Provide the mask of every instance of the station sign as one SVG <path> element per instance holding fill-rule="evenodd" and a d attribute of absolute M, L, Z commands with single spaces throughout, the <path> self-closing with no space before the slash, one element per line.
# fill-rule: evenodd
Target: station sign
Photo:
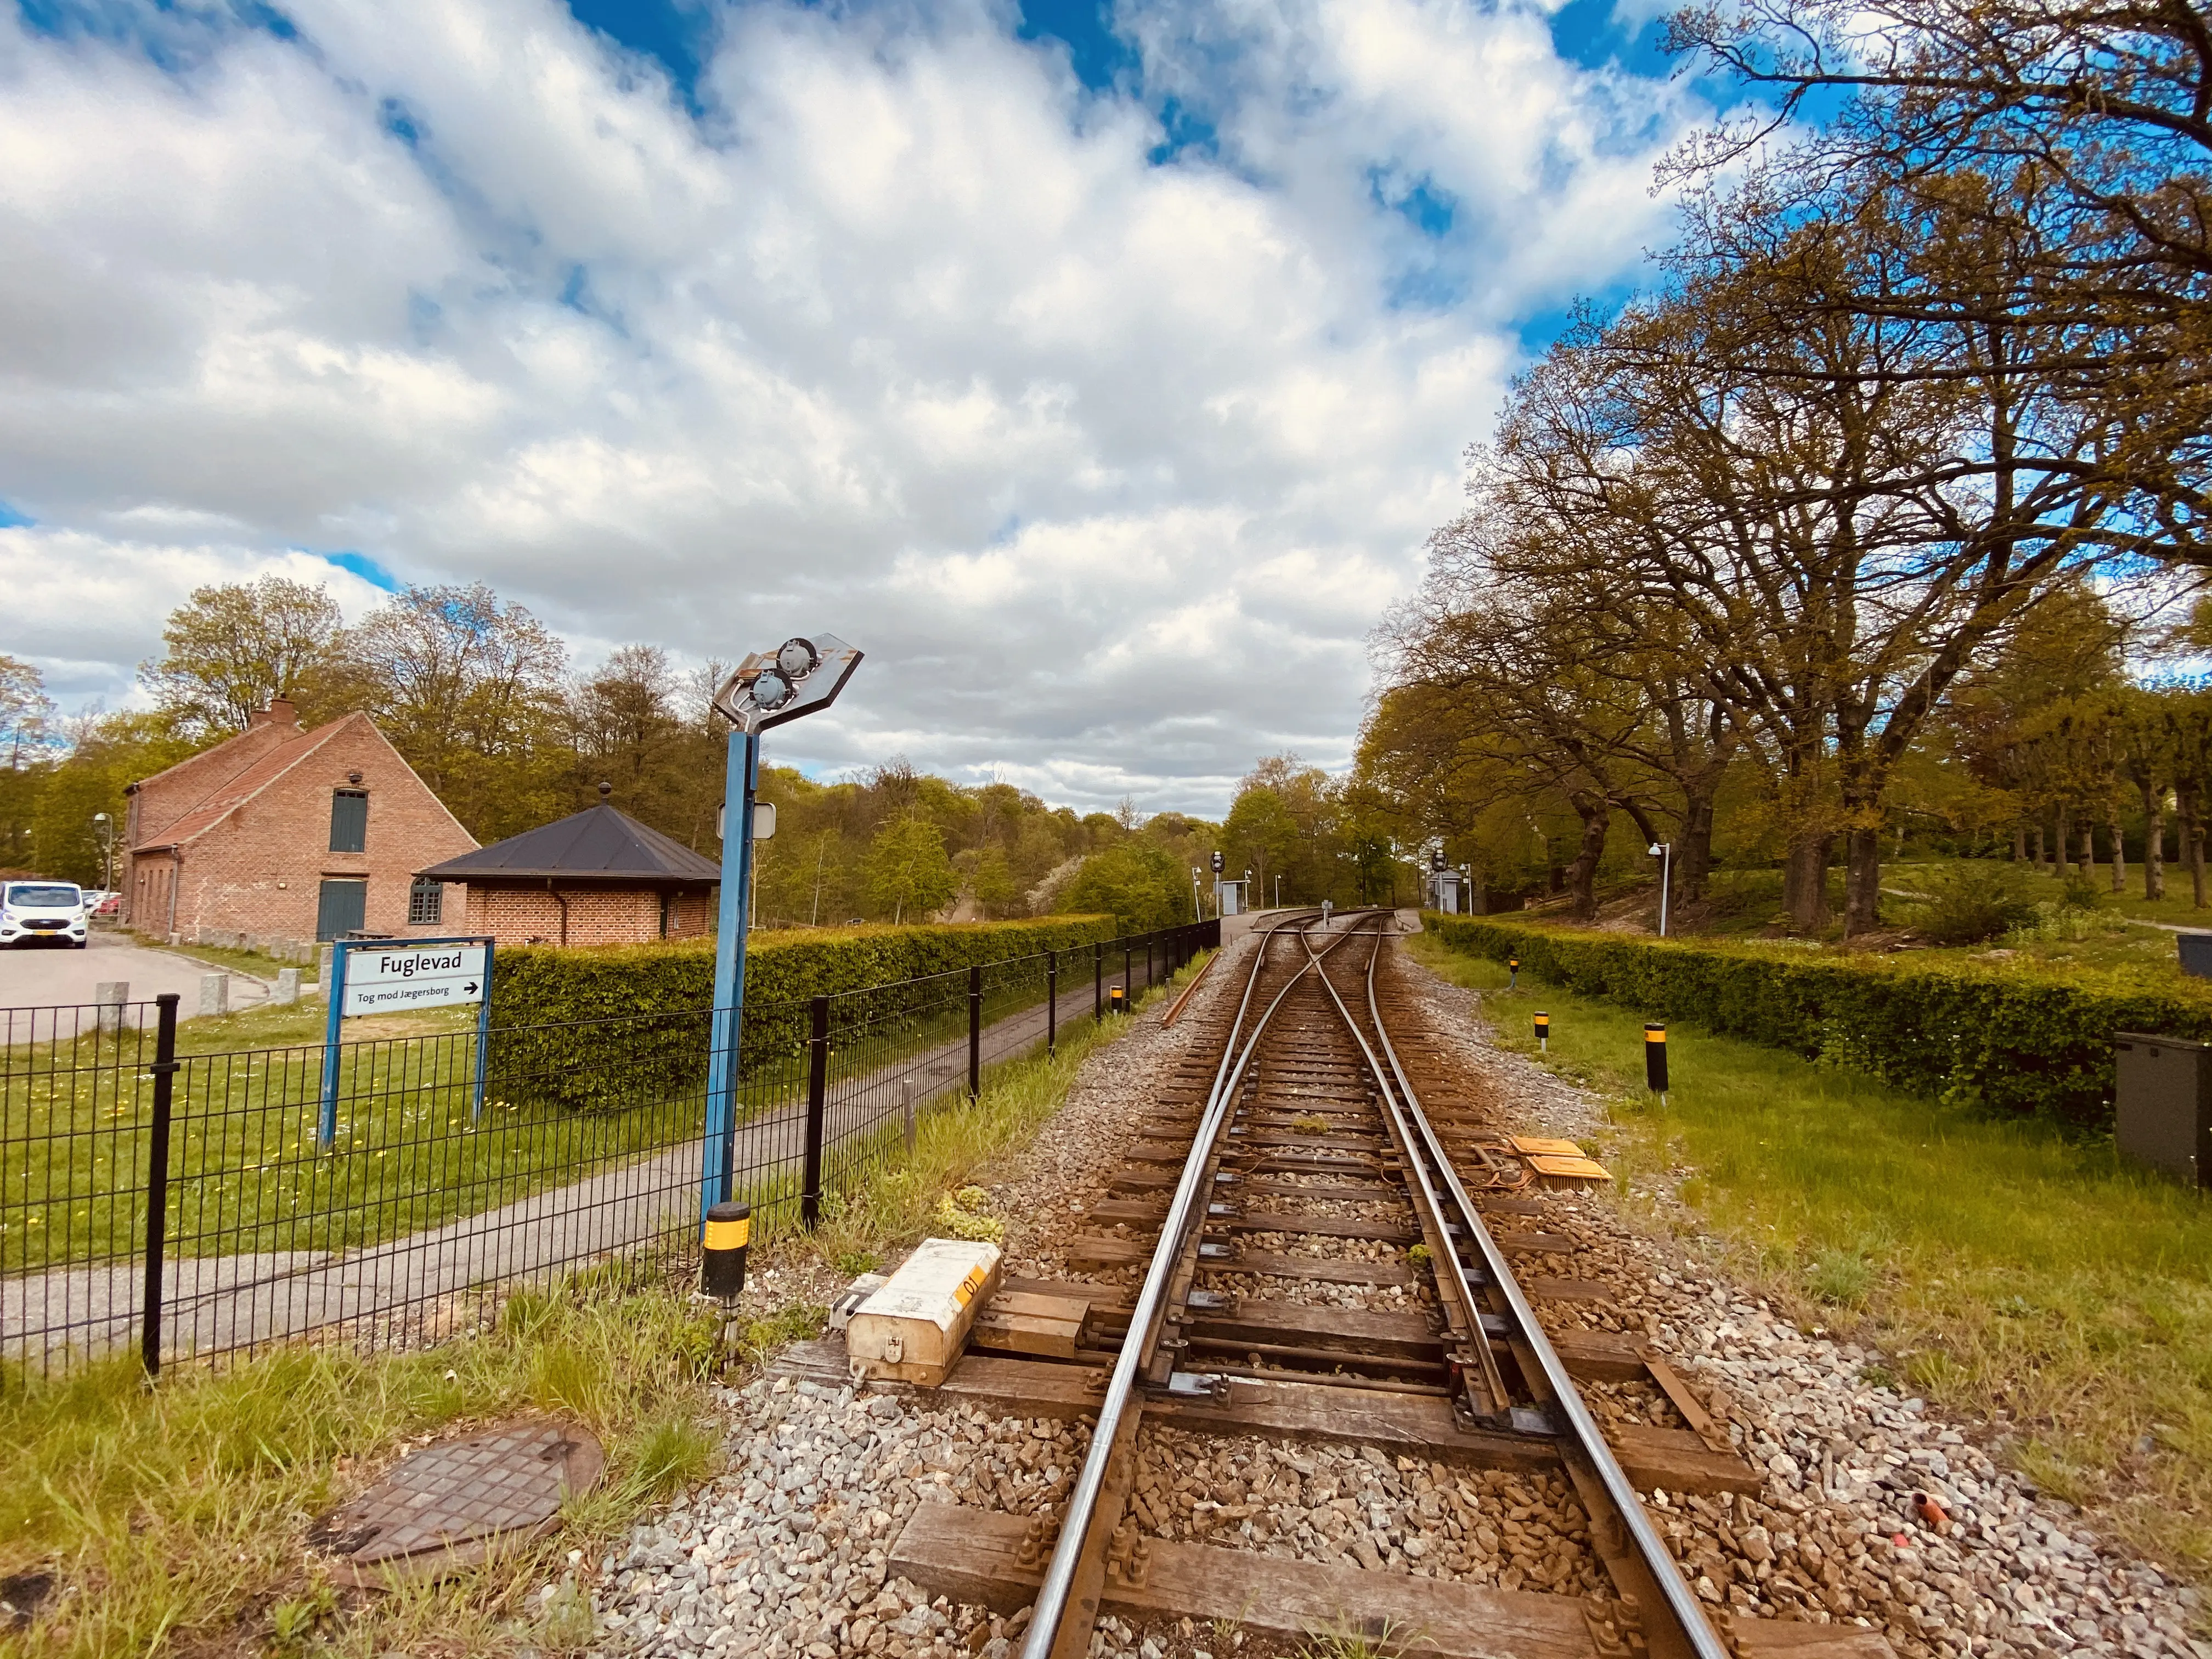
<path fill-rule="evenodd" d="M 341 1016 L 351 1017 L 483 1001 L 488 987 L 487 963 L 490 946 L 483 941 L 415 946 L 401 944 L 389 947 L 356 945 L 346 951 Z"/>

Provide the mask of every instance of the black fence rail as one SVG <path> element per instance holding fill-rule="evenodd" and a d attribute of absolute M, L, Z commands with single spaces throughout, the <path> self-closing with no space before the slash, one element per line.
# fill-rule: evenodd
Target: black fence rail
<path fill-rule="evenodd" d="M 1103 1018 L 1117 987 L 1139 994 L 1219 940 L 1215 921 L 794 1002 L 749 1004 L 744 1012 L 735 1129 L 720 1145 L 706 1141 L 706 1078 L 714 1021 L 708 1009 L 493 1030 L 480 1095 L 474 1029 L 341 1043 L 336 1055 L 337 1132 L 327 1148 L 318 1139 L 326 1054 L 321 1045 L 194 1053 L 173 995 L 137 1006 L 0 1010 L 0 1363 L 45 1372 L 135 1345 L 150 1371 L 167 1358 L 219 1356 L 310 1335 L 377 1346 L 415 1346 L 482 1317 L 489 1298 L 602 1260 L 670 1263 L 694 1255 L 703 1182 L 751 1204 L 763 1231 L 816 1223 L 826 1194 L 860 1188 L 911 1139 L 920 1112 L 972 1096 L 987 1066 L 1050 1044 L 1071 1019 Z"/>

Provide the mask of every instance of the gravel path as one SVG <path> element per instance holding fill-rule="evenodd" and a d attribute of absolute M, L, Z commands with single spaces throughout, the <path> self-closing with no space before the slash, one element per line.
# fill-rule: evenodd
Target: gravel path
<path fill-rule="evenodd" d="M 2212 1659 L 2212 1645 L 2189 1639 L 2197 1594 L 2100 1542 L 2069 1506 L 2038 1496 L 1920 1401 L 1863 1382 L 1872 1350 L 1804 1334 L 1699 1260 L 1699 1241 L 1652 1238 L 1626 1223 L 1610 1198 L 1559 1194 L 1541 1224 L 1582 1243 L 1573 1271 L 1607 1284 L 1620 1305 L 1545 1304 L 1547 1322 L 1591 1324 L 1646 1334 L 1720 1407 L 1767 1484 L 1757 1498 L 1651 1494 L 1652 1511 L 1709 1601 L 1759 1616 L 1865 1621 L 1910 1656 L 2094 1654 Z M 727 1467 L 598 1564 L 582 1564 L 609 1651 L 665 1656 L 1009 1656 L 1024 1622 L 927 1599 L 884 1572 L 891 1540 L 920 1503 L 954 1503 L 1030 1514 L 1060 1503 L 1084 1454 L 1083 1427 L 931 1407 L 927 1394 L 861 1395 L 787 1378 L 720 1392 Z M 1133 1508 L 1150 1533 L 1271 1554 L 1503 1586 L 1577 1592 L 1600 1583 L 1581 1509 L 1563 1481 L 1394 1460 L 1374 1448 L 1318 1447 L 1153 1429 L 1143 1439 Z M 1174 1031 L 1144 1025 L 1091 1060 L 1066 1107 L 990 1188 L 994 1212 L 1009 1217 L 1008 1270 L 1038 1277 L 1066 1274 L 1064 1250 L 1139 1128 L 1159 1073 L 1200 1039 L 1204 1004 L 1237 977 L 1224 962 Z M 1598 1100 L 1531 1062 L 1492 1048 L 1474 999 L 1407 963 L 1407 986 L 1502 1127 L 1591 1140 L 1605 1123 Z M 1249 1659 L 1262 1645 L 1201 1627 L 1133 1629 L 1109 1619 L 1092 1650 L 1145 1659 Z M 1586 1391 L 1600 1416 L 1676 1425 L 1672 1407 L 1647 1385 L 1616 1384 Z M 1081 1275 L 1118 1285 L 1133 1275 L 1120 1269 Z M 1358 1290 L 1357 1305 L 1401 1305 Z"/>

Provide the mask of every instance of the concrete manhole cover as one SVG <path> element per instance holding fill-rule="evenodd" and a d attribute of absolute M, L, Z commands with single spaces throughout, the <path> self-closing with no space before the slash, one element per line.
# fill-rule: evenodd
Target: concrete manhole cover
<path fill-rule="evenodd" d="M 513 1424 L 477 1437 L 427 1447 L 405 1457 L 374 1486 L 314 1524 L 308 1542 L 339 1559 L 343 1573 L 363 1587 L 438 1574 L 483 1562 L 495 1541 L 520 1543 L 551 1529 L 563 1499 L 591 1491 L 605 1471 L 603 1449 L 589 1431 L 572 1424 L 533 1421 Z"/>

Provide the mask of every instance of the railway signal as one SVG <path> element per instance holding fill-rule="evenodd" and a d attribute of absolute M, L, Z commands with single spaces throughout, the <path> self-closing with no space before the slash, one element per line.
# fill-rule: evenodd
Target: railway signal
<path fill-rule="evenodd" d="M 763 731 L 829 708 L 856 669 L 864 653 L 830 634 L 787 639 L 773 651 L 749 653 L 714 695 L 712 707 L 730 721 L 724 803 L 738 803 L 738 820 L 723 839 L 714 998 L 710 1014 L 706 1123 L 701 1188 L 702 1227 L 710 1232 L 714 1206 L 732 1200 L 746 938 L 754 851 L 760 738 Z"/>

